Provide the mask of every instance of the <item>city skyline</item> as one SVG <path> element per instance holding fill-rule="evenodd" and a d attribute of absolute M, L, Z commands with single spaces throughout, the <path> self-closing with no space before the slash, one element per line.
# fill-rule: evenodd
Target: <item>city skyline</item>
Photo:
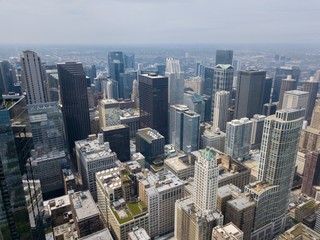
<path fill-rule="evenodd" d="M 16 44 L 20 43 L 29 44 L 118 44 L 156 44 L 201 43 L 222 43 L 226 44 L 235 43 L 296 43 L 315 44 L 319 42 L 320 36 L 313 30 L 317 28 L 317 16 L 319 15 L 320 3 L 315 0 L 311 0 L 308 5 L 302 2 L 267 0 L 256 2 L 248 0 L 227 2 L 203 0 L 195 2 L 190 0 L 186 1 L 177 0 L 173 1 L 149 1 L 142 0 L 136 1 L 105 1 L 97 0 L 93 4 L 82 0 L 77 2 L 71 1 L 66 2 L 61 0 L 53 2 L 31 0 L 26 4 L 13 0 L 11 1 L 1 1 L 3 11 L 0 20 L 6 23 L 10 19 L 10 24 L 3 26 L 4 37 L 0 40 L 0 44 Z M 32 25 L 37 21 L 37 28 L 20 27 L 23 21 L 24 26 Z M 228 10 L 226 15 L 224 11 L 212 11 L 216 8 Z M 60 35 L 65 36 L 62 41 Z M 242 34 L 245 30 L 246 34 Z"/>

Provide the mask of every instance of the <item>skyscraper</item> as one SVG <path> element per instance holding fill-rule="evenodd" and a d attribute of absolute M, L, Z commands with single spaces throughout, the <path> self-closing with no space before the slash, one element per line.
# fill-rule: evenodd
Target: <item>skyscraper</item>
<path fill-rule="evenodd" d="M 30 228 L 23 190 L 22 178 L 19 166 L 19 161 L 23 156 L 22 155 L 29 154 L 27 132 L 29 135 L 28 124 L 27 107 L 25 98 L 22 95 L 15 99 L 0 99 L 0 115 L 1 119 L 0 124 L 0 204 L 0 228 L 1 238 L 6 239 L 30 239 Z M 18 147 L 23 145 L 24 149 Z M 19 142 L 22 144 L 15 144 Z"/>
<path fill-rule="evenodd" d="M 319 87 L 319 82 L 318 82 L 312 77 L 311 76 L 310 80 L 304 82 L 304 84 L 302 90 L 308 92 L 309 92 L 308 108 L 306 110 L 306 120 L 310 123 L 312 115 L 313 110 L 315 106 L 317 95 L 317 94 Z"/>
<path fill-rule="evenodd" d="M 140 114 L 140 119 L 141 127 L 144 128 L 149 127 L 158 131 L 164 137 L 166 142 L 169 142 L 168 135 L 168 78 L 152 73 L 147 74 L 141 74 L 139 77 Z"/>
<path fill-rule="evenodd" d="M 137 72 L 135 71 L 130 70 L 126 70 L 125 73 L 121 73 L 120 76 L 120 86 L 123 87 L 119 90 L 123 93 L 121 93 L 124 99 L 130 99 L 131 97 L 133 86 L 133 81 L 137 79 Z"/>
<path fill-rule="evenodd" d="M 300 133 L 302 126 L 305 110 L 301 109 L 297 110 L 293 109 L 284 109 L 277 111 L 275 115 L 270 116 L 265 119 L 264 128 L 262 138 L 258 176 L 259 182 L 246 186 L 246 191 L 252 194 L 252 196 L 257 202 L 253 237 L 252 239 L 269 239 L 280 234 L 286 226 L 287 216 L 287 212 L 294 173 Z M 268 236 L 263 236 L 265 234 Z"/>
<path fill-rule="evenodd" d="M 41 60 L 39 56 L 35 52 L 27 50 L 28 51 L 24 51 L 21 57 L 23 80 L 23 87 L 27 94 L 27 98 L 28 104 L 38 103 L 42 103 L 47 101 L 46 91 L 45 86 L 45 78 L 43 73 Z"/>
<path fill-rule="evenodd" d="M 102 99 L 99 103 L 99 116 L 100 128 L 103 128 L 108 126 L 112 126 L 120 124 L 120 106 L 118 101 L 113 99 Z"/>
<path fill-rule="evenodd" d="M 0 94 L 7 94 L 10 92 L 14 92 L 14 83 L 16 79 L 16 75 L 14 67 L 7 61 L 0 61 Z"/>
<path fill-rule="evenodd" d="M 309 92 L 302 91 L 298 90 L 291 90 L 293 91 L 288 91 L 284 92 L 284 95 L 282 107 L 284 109 L 299 109 L 304 108 L 305 110 L 305 112 L 308 108 Z"/>
<path fill-rule="evenodd" d="M 289 91 L 297 89 L 297 82 L 294 78 L 293 80 L 291 75 L 288 75 L 286 79 L 282 79 L 281 83 L 280 92 L 279 100 L 278 105 L 278 109 L 282 109 L 283 105 L 283 101 L 284 95 L 286 91 Z"/>
<path fill-rule="evenodd" d="M 236 97 L 234 118 L 237 119 L 244 118 L 242 117 L 252 118 L 254 114 L 259 114 L 262 112 L 263 104 L 264 90 L 266 75 L 266 71 L 251 70 L 249 71 L 239 71 L 237 82 L 237 90 Z"/>
<path fill-rule="evenodd" d="M 314 151 L 310 152 L 305 155 L 305 163 L 303 175 L 303 180 L 302 184 L 301 193 L 305 194 L 311 197 L 315 197 L 315 192 L 314 186 L 319 186 L 320 184 L 320 150 L 316 151 Z"/>
<path fill-rule="evenodd" d="M 124 97 L 123 88 L 123 83 L 121 80 L 121 74 L 125 73 L 124 72 L 124 62 L 123 53 L 121 52 L 109 52 L 108 57 L 108 63 L 110 78 L 118 83 L 118 96 L 113 96 L 114 99 L 122 98 Z"/>
<path fill-rule="evenodd" d="M 59 77 L 62 108 L 65 130 L 68 148 L 68 151 L 71 156 L 73 155 L 73 150 L 75 145 L 74 141 L 85 139 L 90 133 L 90 121 L 88 103 L 87 87 L 86 82 L 86 77 L 83 68 L 82 64 L 78 62 L 67 62 L 65 63 L 61 63 L 57 65 Z M 73 164 L 75 168 L 77 165 L 73 157 Z"/>
<path fill-rule="evenodd" d="M 217 91 L 215 95 L 215 105 L 213 109 L 214 113 L 213 112 L 214 117 L 213 122 L 213 129 L 217 129 L 218 127 L 221 131 L 225 131 L 226 127 L 226 124 L 228 120 L 228 112 L 230 96 L 230 92 L 226 91 Z"/>
<path fill-rule="evenodd" d="M 128 68 L 135 69 L 135 54 L 133 53 L 124 53 L 123 57 L 124 59 L 124 66 L 126 70 Z"/>
<path fill-rule="evenodd" d="M 264 115 L 255 114 L 250 120 L 252 121 L 252 125 L 251 142 L 251 149 L 260 149 L 260 148 L 262 137 L 264 121 L 264 119 L 267 117 Z"/>
<path fill-rule="evenodd" d="M 181 71 L 180 66 L 179 60 L 171 58 L 167 58 L 166 61 L 166 69 L 165 76 L 168 77 L 168 82 L 169 80 L 168 87 L 168 99 L 169 105 L 177 104 L 181 104 L 183 103 L 184 83 L 184 72 Z"/>
<path fill-rule="evenodd" d="M 221 64 L 228 64 L 232 65 L 233 61 L 233 50 L 216 50 L 216 61 L 215 63 L 216 65 Z"/>
<path fill-rule="evenodd" d="M 212 96 L 213 88 L 214 72 L 214 68 L 204 67 L 203 66 L 204 70 L 202 75 L 201 73 L 201 77 L 202 77 L 204 82 L 203 85 L 203 92 L 204 94 Z"/>
<path fill-rule="evenodd" d="M 202 211 L 212 210 L 216 210 L 216 202 L 217 198 L 218 184 L 219 168 L 217 164 L 217 152 L 213 149 L 208 148 L 202 151 L 201 156 L 195 164 L 195 168 L 194 183 L 195 183 L 194 196 L 193 195 L 195 206 Z"/>
<path fill-rule="evenodd" d="M 212 107 L 214 107 L 215 103 L 214 104 L 215 98 L 215 93 L 218 91 L 227 91 L 231 92 L 233 83 L 234 69 L 230 64 L 220 64 L 214 67 L 213 93 L 212 91 Z M 211 120 L 215 119 L 214 118 L 214 111 L 212 111 L 212 116 Z"/>
<path fill-rule="evenodd" d="M 251 142 L 252 121 L 247 118 L 242 118 L 239 120 L 235 119 L 230 122 L 227 123 L 226 131 L 225 152 L 225 153 L 233 158 L 239 158 L 242 160 L 248 158 L 250 150 Z"/>
<path fill-rule="evenodd" d="M 299 82 L 300 76 L 300 68 L 297 66 L 284 66 L 277 68 L 275 74 L 273 88 L 272 102 L 278 102 L 279 100 L 280 95 L 280 91 L 282 79 L 284 79 L 289 75 L 291 75 L 293 79 L 294 79 L 298 82 Z"/>

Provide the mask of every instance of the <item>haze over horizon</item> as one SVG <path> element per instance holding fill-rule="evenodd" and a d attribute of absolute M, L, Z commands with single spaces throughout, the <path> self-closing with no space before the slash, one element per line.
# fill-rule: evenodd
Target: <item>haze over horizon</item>
<path fill-rule="evenodd" d="M 320 40 L 320 34 L 316 31 L 319 26 L 320 2 L 316 0 L 306 2 L 285 0 L 281 1 L 271 0 L 262 0 L 258 1 L 248 0 L 237 1 L 233 0 L 224 2 L 220 1 L 201 0 L 197 1 L 187 0 L 165 0 L 161 1 L 139 0 L 132 1 L 124 0 L 110 0 L 106 2 L 102 0 L 96 0 L 92 2 L 81 0 L 62 1 L 64 0 L 49 1 L 29 0 L 31 1 L 5 0 L 0 0 L 2 13 L 0 19 L 3 24 L 0 44 L 75 44 L 80 45 L 95 44 L 99 45 L 154 44 L 246 44 L 254 43 L 269 44 L 318 44 Z"/>

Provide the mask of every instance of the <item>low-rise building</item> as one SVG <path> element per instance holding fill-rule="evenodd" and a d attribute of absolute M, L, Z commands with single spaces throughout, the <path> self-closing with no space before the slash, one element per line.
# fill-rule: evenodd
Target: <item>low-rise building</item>
<path fill-rule="evenodd" d="M 212 240 L 243 240 L 243 232 L 235 225 L 231 222 L 223 226 L 218 226 L 213 228 L 212 236 Z"/>
<path fill-rule="evenodd" d="M 145 229 L 137 227 L 135 227 L 132 231 L 128 233 L 128 240 L 149 240 L 151 239 L 149 235 L 148 234 Z"/>
<path fill-rule="evenodd" d="M 192 154 L 192 152 L 186 155 L 169 158 L 164 160 L 164 168 L 167 169 L 181 179 L 187 179 L 194 176 L 194 168 L 196 157 L 196 156 Z"/>
<path fill-rule="evenodd" d="M 283 234 L 280 235 L 278 239 L 281 240 L 296 240 L 300 239 L 305 240 L 313 240 L 320 239 L 320 234 L 314 231 L 308 227 L 301 223 L 299 223 L 283 233 Z"/>

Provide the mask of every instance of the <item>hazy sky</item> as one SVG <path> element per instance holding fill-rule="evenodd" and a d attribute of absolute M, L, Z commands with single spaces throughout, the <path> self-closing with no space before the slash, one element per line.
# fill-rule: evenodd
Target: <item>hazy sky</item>
<path fill-rule="evenodd" d="M 36 0 L 0 0 L 0 17 L 1 29 L 0 44 L 15 44 L 19 43 L 26 44 L 125 44 L 194 43 L 305 43 L 320 44 L 320 0 L 184 0 Z"/>

